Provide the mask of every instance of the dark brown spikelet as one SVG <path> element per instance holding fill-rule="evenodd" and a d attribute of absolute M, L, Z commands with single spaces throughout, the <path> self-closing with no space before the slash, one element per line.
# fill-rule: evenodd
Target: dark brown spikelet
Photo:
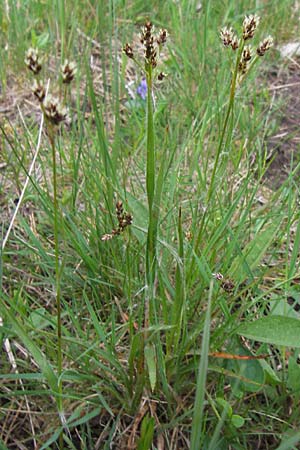
<path fill-rule="evenodd" d="M 167 39 L 167 30 L 165 29 L 161 29 L 158 35 L 157 40 L 157 44 L 160 45 L 164 45 L 166 43 Z"/>
<path fill-rule="evenodd" d="M 252 14 L 248 16 L 245 16 L 243 23 L 243 39 L 246 40 L 253 38 L 255 31 L 258 25 L 259 25 L 260 19 L 256 14 L 252 15 Z"/>
<path fill-rule="evenodd" d="M 164 72 L 160 72 L 157 77 L 159 81 L 161 81 L 167 76 Z"/>
<path fill-rule="evenodd" d="M 122 234 L 126 227 L 132 224 L 132 222 L 133 218 L 131 214 L 125 211 L 124 210 L 122 201 L 117 201 L 116 206 L 116 212 L 118 223 L 118 227 L 113 229 L 111 233 L 105 234 L 101 237 L 101 240 L 104 241 L 110 240 L 115 236 Z"/>
<path fill-rule="evenodd" d="M 273 38 L 270 36 L 269 36 L 263 40 L 259 45 L 256 51 L 258 56 L 264 56 L 264 55 L 273 45 Z"/>
<path fill-rule="evenodd" d="M 66 121 L 68 117 L 68 110 L 60 103 L 59 99 L 50 95 L 48 95 L 45 99 L 43 103 L 43 107 L 46 118 L 54 125 L 58 125 L 62 122 Z"/>
<path fill-rule="evenodd" d="M 127 42 L 123 48 L 123 51 L 126 55 L 128 58 L 133 59 L 134 57 L 133 49 L 132 48 L 130 44 L 128 43 Z"/>
<path fill-rule="evenodd" d="M 34 75 L 38 75 L 42 68 L 42 67 L 37 49 L 31 48 L 29 48 L 26 53 L 25 56 L 24 62 L 28 69 L 34 73 Z"/>
<path fill-rule="evenodd" d="M 44 86 L 41 82 L 34 79 L 34 83 L 32 89 L 32 91 L 34 95 L 38 100 L 41 104 L 44 100 L 46 95 L 46 91 Z"/>
<path fill-rule="evenodd" d="M 142 29 L 141 34 L 141 42 L 144 46 L 145 52 L 145 59 L 147 64 L 151 64 L 153 66 L 151 67 L 156 67 L 157 63 L 157 52 L 154 43 L 154 28 L 153 24 L 149 21 L 147 21 Z"/>
<path fill-rule="evenodd" d="M 252 56 L 251 51 L 251 47 L 249 46 L 245 46 L 245 47 L 242 54 L 241 60 L 239 64 L 239 72 L 243 75 L 247 73 L 249 66 L 249 61 L 251 60 Z"/>
<path fill-rule="evenodd" d="M 67 60 L 66 59 L 64 63 L 61 67 L 61 70 L 62 80 L 64 84 L 70 84 L 72 80 L 73 80 L 77 70 L 76 65 L 74 62 L 71 62 Z"/>

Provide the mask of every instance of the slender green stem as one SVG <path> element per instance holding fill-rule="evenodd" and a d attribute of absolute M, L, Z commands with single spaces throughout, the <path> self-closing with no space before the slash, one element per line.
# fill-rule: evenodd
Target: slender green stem
<path fill-rule="evenodd" d="M 62 389 L 62 380 L 61 376 L 62 372 L 62 337 L 61 314 L 61 302 L 60 279 L 59 249 L 58 235 L 59 225 L 59 209 L 57 193 L 57 174 L 56 155 L 54 131 L 53 126 L 49 125 L 49 137 L 51 146 L 52 154 L 53 185 L 53 190 L 54 226 L 54 236 L 55 258 L 55 290 L 57 314 L 57 364 L 58 386 L 58 398 L 57 398 L 59 414 L 62 416 L 63 412 Z M 60 450 L 63 450 L 63 434 L 61 433 L 59 440 L 59 446 Z"/>
<path fill-rule="evenodd" d="M 241 57 L 244 47 L 244 42 L 245 41 L 241 40 L 234 70 L 232 78 L 230 92 L 229 101 L 221 134 L 220 138 L 219 143 L 215 157 L 213 169 L 208 190 L 207 194 L 206 207 L 204 214 L 203 214 L 199 229 L 195 243 L 195 249 L 197 249 L 200 243 L 202 237 L 202 233 L 209 205 L 213 195 L 215 187 L 215 181 L 217 170 L 219 166 L 220 155 L 222 151 L 227 129 L 228 127 L 229 119 L 233 111 L 236 89 L 237 80 L 239 65 Z"/>
<path fill-rule="evenodd" d="M 146 71 L 147 77 L 147 155 L 146 178 L 146 185 L 148 204 L 149 215 L 148 224 L 147 249 L 146 252 L 146 278 L 151 297 L 153 296 L 153 292 L 156 268 L 156 234 L 157 222 L 155 219 L 154 215 L 155 179 L 155 172 L 156 160 L 154 140 L 153 102 L 152 97 L 152 68 L 149 64 Z"/>

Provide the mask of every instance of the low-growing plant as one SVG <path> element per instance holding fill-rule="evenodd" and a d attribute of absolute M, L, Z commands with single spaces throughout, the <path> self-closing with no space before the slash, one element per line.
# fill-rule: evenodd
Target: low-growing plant
<path fill-rule="evenodd" d="M 130 4 L 119 22 L 120 8 L 119 2 L 87 6 L 100 29 L 95 36 L 68 22 L 68 4 L 57 4 L 58 53 L 51 64 L 60 59 L 57 90 L 58 97 L 48 95 L 56 89 L 42 80 L 44 63 L 34 47 L 26 53 L 25 62 L 34 77 L 33 92 L 40 107 L 41 122 L 38 147 L 43 141 L 45 149 L 35 156 L 28 171 L 27 164 L 37 123 L 31 118 L 21 121 L 22 129 L 10 130 L 1 122 L 3 142 L 13 156 L 15 178 L 22 189 L 12 221 L 2 243 L 1 335 L 13 374 L 7 362 L 1 373 L 4 380 L 3 411 L 25 410 L 31 424 L 16 444 L 10 419 L 3 419 L 3 448 L 103 448 L 174 449 L 291 448 L 300 440 L 299 432 L 292 434 L 298 417 L 291 407 L 287 418 L 288 399 L 299 402 L 298 361 L 290 348 L 297 348 L 299 317 L 295 307 L 283 300 L 283 294 L 298 303 L 298 291 L 293 281 L 298 275 L 297 261 L 300 231 L 294 182 L 298 167 L 293 167 L 280 189 L 263 198 L 262 186 L 267 164 L 263 159 L 264 138 L 259 129 L 244 136 L 241 132 L 243 123 L 264 121 L 258 93 L 253 114 L 254 68 L 273 44 L 271 36 L 256 42 L 260 19 L 255 13 L 245 16 L 239 34 L 224 26 L 219 33 L 230 59 L 217 51 L 215 23 L 220 23 L 219 13 L 206 4 L 193 9 L 194 2 L 171 2 L 159 6 L 166 16 L 166 30 L 159 27 L 161 16 L 153 14 L 153 21 L 140 19 L 138 4 Z M 136 22 L 145 24 L 123 49 L 118 35 L 128 33 L 127 13 L 136 7 Z M 78 66 L 64 59 L 73 45 L 85 54 Z M 252 162 L 249 146 L 259 150 L 261 160 Z M 292 251 L 286 235 L 292 228 L 296 234 Z M 76 102 L 69 85 L 77 73 Z M 31 201 L 29 215 L 20 208 Z M 188 17 L 193 17 L 189 30 L 185 30 Z M 25 156 L 20 154 L 19 143 L 23 144 Z M 202 29 L 193 20 L 198 16 Z M 234 17 L 230 6 L 227 17 Z M 18 381 L 21 392 L 13 383 Z"/>

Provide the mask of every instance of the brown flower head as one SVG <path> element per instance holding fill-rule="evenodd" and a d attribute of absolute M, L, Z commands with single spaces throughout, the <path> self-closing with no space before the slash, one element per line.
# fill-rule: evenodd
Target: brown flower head
<path fill-rule="evenodd" d="M 238 49 L 239 45 L 238 37 L 235 34 L 232 39 L 231 46 L 234 51 L 237 49 Z"/>
<path fill-rule="evenodd" d="M 161 81 L 168 75 L 166 73 L 162 72 L 160 72 L 157 77 L 159 81 Z"/>
<path fill-rule="evenodd" d="M 46 91 L 44 85 L 38 80 L 34 79 L 33 88 L 32 86 L 32 91 L 34 95 L 38 100 L 41 104 L 44 100 L 46 95 Z"/>
<path fill-rule="evenodd" d="M 130 44 L 128 43 L 127 42 L 123 48 L 123 52 L 127 55 L 128 58 L 133 59 L 134 57 L 134 53 L 132 48 Z"/>
<path fill-rule="evenodd" d="M 264 55 L 273 45 L 274 44 L 273 39 L 271 36 L 269 36 L 263 40 L 259 45 L 256 51 L 258 56 L 264 56 Z"/>
<path fill-rule="evenodd" d="M 62 106 L 58 98 L 48 95 L 45 99 L 43 103 L 43 107 L 46 118 L 54 125 L 58 125 L 62 122 L 67 120 L 68 114 L 68 112 L 66 108 Z"/>
<path fill-rule="evenodd" d="M 67 60 L 66 59 L 64 63 L 61 67 L 61 71 L 62 79 L 64 84 L 69 84 L 73 80 L 75 75 L 77 71 L 76 63 L 75 62 L 71 62 Z"/>
<path fill-rule="evenodd" d="M 157 44 L 160 46 L 165 44 L 166 43 L 168 34 L 166 29 L 161 29 L 158 35 L 157 40 Z"/>
<path fill-rule="evenodd" d="M 41 71 L 42 67 L 38 52 L 38 50 L 33 48 L 29 48 L 26 52 L 24 61 L 27 68 L 31 71 L 36 75 Z"/>
<path fill-rule="evenodd" d="M 254 15 L 245 16 L 243 23 L 243 39 L 245 40 L 253 38 L 254 34 L 256 29 L 259 24 L 260 19 L 256 14 Z"/>
<path fill-rule="evenodd" d="M 141 42 L 144 46 L 145 52 L 145 57 L 146 63 L 152 65 L 152 67 L 156 67 L 157 63 L 157 51 L 154 44 L 154 28 L 153 24 L 149 21 L 145 23 L 145 24 L 141 31 Z"/>
<path fill-rule="evenodd" d="M 232 43 L 234 37 L 234 33 L 232 28 L 224 27 L 220 30 L 220 37 L 225 47 L 229 47 Z"/>
<path fill-rule="evenodd" d="M 101 239 L 102 241 L 106 241 L 110 240 L 114 237 L 119 235 L 124 232 L 124 231 L 128 225 L 129 226 L 132 224 L 133 218 L 131 214 L 127 212 L 124 211 L 122 201 L 117 201 L 116 206 L 116 212 L 118 223 L 118 227 L 113 229 L 111 233 L 107 233 L 102 236 Z"/>
<path fill-rule="evenodd" d="M 251 46 L 245 46 L 243 50 L 242 56 L 239 65 L 239 71 L 243 76 L 248 71 L 249 63 L 252 57 L 251 48 Z"/>

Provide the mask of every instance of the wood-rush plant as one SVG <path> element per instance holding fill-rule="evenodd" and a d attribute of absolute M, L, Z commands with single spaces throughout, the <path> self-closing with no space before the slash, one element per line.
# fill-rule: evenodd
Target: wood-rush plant
<path fill-rule="evenodd" d="M 147 133 L 146 156 L 146 187 L 148 206 L 148 227 L 145 259 L 146 281 L 144 316 L 145 339 L 144 346 L 148 338 L 148 327 L 157 323 L 157 306 L 155 303 L 155 283 L 157 267 L 157 239 L 159 215 L 159 207 L 163 181 L 162 180 L 163 168 L 156 177 L 156 157 L 155 138 L 153 114 L 153 81 L 157 67 L 160 50 L 167 40 L 167 30 L 161 29 L 157 35 L 154 32 L 154 25 L 149 21 L 147 21 L 141 31 L 140 41 L 144 49 L 144 60 L 142 65 L 136 58 L 135 53 L 131 45 L 127 43 L 123 49 L 124 53 L 131 59 L 141 68 L 145 75 L 147 86 Z M 154 388 L 155 384 L 155 377 L 153 368 L 155 356 L 155 350 L 152 345 L 148 345 L 145 349 L 145 355 L 149 370 L 153 373 L 150 376 L 151 387 Z M 156 76 L 160 80 L 164 79 L 165 74 L 161 72 Z"/>
<path fill-rule="evenodd" d="M 57 172 L 56 149 L 56 139 L 59 126 L 68 119 L 68 111 L 59 98 L 50 95 L 46 95 L 46 90 L 39 76 L 42 66 L 37 50 L 31 48 L 26 52 L 25 59 L 25 63 L 28 68 L 35 76 L 33 87 L 33 94 L 38 99 L 45 121 L 47 134 L 50 144 L 52 152 L 53 201 L 53 209 L 54 213 L 53 222 L 54 240 L 55 262 L 55 291 L 56 305 L 57 327 L 57 394 L 57 404 L 61 422 L 64 427 L 66 424 L 63 406 L 62 365 L 62 322 L 61 318 L 62 314 L 61 295 L 61 265 L 59 255 L 59 228 L 61 224 L 59 220 L 60 215 L 60 211 L 58 199 Z M 63 82 L 67 87 L 74 78 L 76 71 L 76 65 L 72 62 L 65 61 L 64 65 L 61 68 L 61 74 Z M 61 434 L 59 440 L 60 449 L 63 449 L 63 435 Z M 64 92 L 64 103 L 66 99 L 66 88 Z"/>
<path fill-rule="evenodd" d="M 202 218 L 195 244 L 195 249 L 197 249 L 201 241 L 203 228 L 205 223 L 206 217 L 216 186 L 221 181 L 216 177 L 220 173 L 221 179 L 226 165 L 226 161 L 220 165 L 220 158 L 224 145 L 231 137 L 229 124 L 234 112 L 234 104 L 237 88 L 239 87 L 246 76 L 260 58 L 270 49 L 273 44 L 273 39 L 269 36 L 258 45 L 254 55 L 252 47 L 247 42 L 254 37 L 260 18 L 256 15 L 249 15 L 244 18 L 242 29 L 242 33 L 240 37 L 235 34 L 232 28 L 225 27 L 221 29 L 220 36 L 224 46 L 237 53 L 233 66 L 229 98 L 227 109 L 216 153 L 211 177 L 206 199 L 206 208 Z M 202 351 L 199 365 L 196 394 L 194 405 L 193 419 L 190 446 L 190 450 L 197 450 L 203 447 L 203 441 L 204 403 L 209 343 L 210 299 L 207 311 L 205 325 L 206 330 L 203 335 Z M 224 419 L 221 419 L 219 424 L 214 433 L 208 448 L 210 450 L 215 449 L 220 434 Z M 221 274 L 215 274 L 216 278 Z"/>
<path fill-rule="evenodd" d="M 220 168 L 220 157 L 225 144 L 230 137 L 230 130 L 228 133 L 229 124 L 234 112 L 234 105 L 236 93 L 246 76 L 258 61 L 273 45 L 273 40 L 271 36 L 266 37 L 257 47 L 255 51 L 248 43 L 254 36 L 261 19 L 256 15 L 245 16 L 242 26 L 242 34 L 238 37 L 235 33 L 232 28 L 225 27 L 220 30 L 220 37 L 225 48 L 229 48 L 236 53 L 236 57 L 233 63 L 229 100 L 221 133 L 215 156 L 213 168 L 211 177 L 207 192 L 205 213 L 203 215 L 195 244 L 195 249 L 197 249 L 200 243 L 207 212 L 217 184 L 217 173 Z"/>

